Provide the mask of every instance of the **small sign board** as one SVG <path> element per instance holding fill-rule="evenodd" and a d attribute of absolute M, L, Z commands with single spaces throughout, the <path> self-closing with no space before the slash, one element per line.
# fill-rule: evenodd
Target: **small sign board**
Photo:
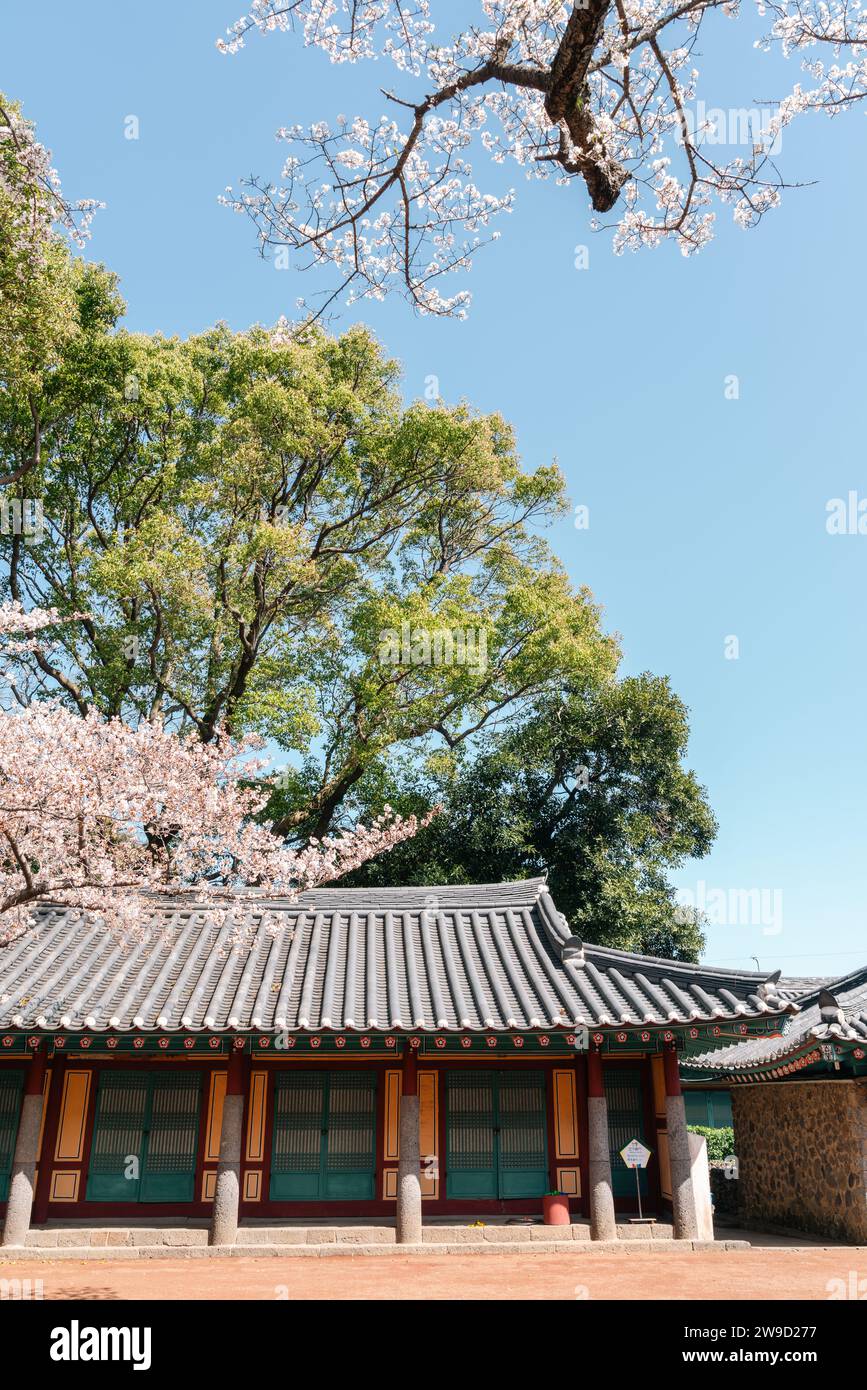
<path fill-rule="evenodd" d="M 619 1152 L 626 1167 L 632 1169 L 645 1168 L 647 1165 L 652 1152 L 637 1139 L 633 1139 Z"/>

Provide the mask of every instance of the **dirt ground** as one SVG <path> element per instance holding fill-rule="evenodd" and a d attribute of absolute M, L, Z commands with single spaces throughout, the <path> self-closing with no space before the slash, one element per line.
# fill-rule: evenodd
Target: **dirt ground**
<path fill-rule="evenodd" d="M 867 1287 L 867 1247 L 794 1247 L 721 1253 L 519 1256 L 514 1255 L 466 1256 L 279 1258 L 176 1259 L 117 1262 L 36 1262 L 24 1260 L 0 1263 L 0 1279 L 42 1279 L 44 1299 L 79 1300 L 133 1299 L 148 1300 L 228 1299 L 233 1300 L 449 1300 L 705 1299 L 828 1300 L 833 1289 Z"/>

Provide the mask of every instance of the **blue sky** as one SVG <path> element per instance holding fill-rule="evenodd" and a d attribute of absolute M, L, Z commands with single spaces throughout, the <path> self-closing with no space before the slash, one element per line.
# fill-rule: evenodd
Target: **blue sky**
<path fill-rule="evenodd" d="M 715 243 L 687 261 L 671 247 L 616 259 L 605 236 L 590 233 L 583 192 L 516 179 L 519 204 L 466 282 L 475 297 L 468 322 L 420 320 L 399 300 L 344 313 L 369 323 L 404 367 L 407 397 L 423 395 L 426 376 L 437 375 L 443 397 L 502 411 L 513 421 L 527 466 L 558 458 L 574 501 L 590 507 L 590 528 L 579 532 L 567 517 L 549 536 L 575 582 L 589 584 L 623 643 L 624 671 L 666 672 L 691 711 L 690 762 L 708 789 L 721 829 L 712 855 L 678 874 L 685 891 L 727 894 L 726 921 L 710 928 L 706 958 L 736 966 L 837 975 L 867 960 L 867 742 L 865 726 L 867 536 L 828 536 L 824 523 L 829 498 L 866 495 L 863 278 L 865 122 L 859 111 L 841 119 L 805 118 L 784 133 L 781 161 L 788 179 L 819 182 L 790 192 L 756 232 L 742 233 L 721 210 Z M 291 36 L 253 37 L 242 55 L 221 58 L 213 41 L 238 14 L 232 0 L 151 0 L 147 6 L 18 2 L 5 7 L 0 87 L 21 100 L 51 150 L 68 194 L 103 199 L 88 252 L 120 273 L 131 329 L 187 334 L 223 318 L 236 329 L 293 315 L 295 300 L 312 286 L 296 271 L 278 271 L 256 255 L 252 226 L 216 203 L 219 192 L 248 173 L 277 175 L 277 126 L 347 113 L 378 117 L 386 65 L 334 68 Z M 702 37 L 705 103 L 728 108 L 783 94 L 798 70 L 752 49 L 756 22 L 747 9 L 743 21 L 714 20 Z M 765 891 L 766 914 L 740 924 L 735 891 Z M 124 139 L 126 116 L 139 117 L 140 139 Z M 589 245 L 589 269 L 573 268 L 578 244 Z M 739 400 L 725 399 L 724 381 L 739 376 Z M 725 659 L 728 636 L 739 638 L 738 660 Z M 480 183 L 498 185 L 479 161 Z"/>

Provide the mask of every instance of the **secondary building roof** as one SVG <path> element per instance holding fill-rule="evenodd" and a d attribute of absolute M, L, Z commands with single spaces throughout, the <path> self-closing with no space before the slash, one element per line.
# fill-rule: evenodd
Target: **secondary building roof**
<path fill-rule="evenodd" d="M 475 886 L 371 889 L 324 888 L 305 894 L 296 902 L 269 903 L 247 941 L 234 944 L 231 920 L 216 927 L 204 907 L 159 903 L 144 939 L 122 944 L 86 914 L 46 903 L 39 911 L 34 929 L 0 953 L 0 1029 L 178 1031 L 416 1031 L 516 1030 L 738 1022 L 797 1011 L 797 1005 L 758 973 L 712 969 L 580 943 L 557 910 L 542 878 L 512 883 Z"/>
<path fill-rule="evenodd" d="M 794 1018 L 786 1020 L 781 1036 L 754 1038 L 689 1058 L 688 1067 L 721 1075 L 736 1075 L 766 1068 L 771 1064 L 819 1044 L 834 1044 L 845 1049 L 867 1048 L 867 967 L 862 967 L 848 975 L 822 984 L 811 991 L 798 997 L 799 1012 Z"/>

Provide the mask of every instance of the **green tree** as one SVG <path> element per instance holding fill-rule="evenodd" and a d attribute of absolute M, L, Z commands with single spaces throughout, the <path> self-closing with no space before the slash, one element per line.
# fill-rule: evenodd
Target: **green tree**
<path fill-rule="evenodd" d="M 279 748 L 302 753 L 305 766 L 280 778 L 270 810 L 281 833 L 296 837 L 328 830 L 352 787 L 380 760 L 407 748 L 451 759 L 493 721 L 509 721 L 566 682 L 598 683 L 612 677 L 618 656 L 587 590 L 574 591 L 538 529 L 565 507 L 562 475 L 553 465 L 523 470 L 507 422 L 462 406 L 401 404 L 397 368 L 363 327 L 333 338 L 320 329 L 229 331 L 224 325 L 188 340 L 128 334 L 117 327 L 121 309 L 112 277 L 102 269 L 67 261 L 72 329 L 58 347 L 54 367 L 37 379 L 36 406 L 43 424 L 41 458 L 25 482 L 44 504 L 43 534 L 0 536 L 9 598 L 89 616 L 60 630 L 54 651 L 19 654 L 17 678 L 83 712 L 90 706 L 132 720 L 155 715 L 208 741 L 219 728 L 260 731 Z M 13 393 L 0 397 L 0 466 L 12 473 L 28 452 L 27 404 Z M 470 630 L 474 659 L 429 660 L 415 639 Z"/>
<path fill-rule="evenodd" d="M 89 220 L 91 204 L 71 205 L 63 198 L 57 176 L 50 167 L 48 152 L 37 142 L 32 125 L 24 119 L 20 106 L 0 91 L 0 385 L 6 409 L 14 410 L 19 437 L 14 450 L 14 465 L 0 477 L 0 484 L 16 483 L 40 463 L 43 428 L 43 387 L 65 344 L 76 329 L 76 277 L 88 273 L 82 269 L 71 274 L 68 242 L 58 229 L 64 229 L 81 239 L 83 226 Z"/>
<path fill-rule="evenodd" d="M 385 800 L 402 810 L 443 799 L 445 812 L 414 840 L 397 848 L 384 865 L 372 863 L 355 874 L 351 882 L 425 884 L 506 880 L 546 873 L 556 902 L 577 934 L 592 942 L 673 958 L 696 960 L 704 943 L 696 914 L 678 907 L 668 874 L 685 860 L 706 854 L 717 830 L 704 790 L 683 763 L 688 741 L 688 713 L 665 679 L 646 674 L 592 687 L 568 687 L 539 701 L 530 716 L 510 730 L 486 738 L 476 757 L 468 756 L 457 766 L 384 766 L 361 787 L 352 809 L 368 815 Z"/>
<path fill-rule="evenodd" d="M 43 147 L 17 107 L 0 94 L 0 482 L 3 502 L 39 500 L 44 522 L 35 535 L 4 525 L 0 539 L 3 597 L 85 618 L 58 627 L 52 647 L 10 653 L 4 663 L 20 699 L 55 696 L 82 715 L 91 707 L 132 721 L 154 716 L 207 742 L 220 729 L 260 732 L 286 755 L 301 754 L 276 777 L 268 810 L 280 834 L 298 840 L 384 809 L 419 810 L 441 799 L 446 812 L 422 834 L 359 872 L 358 880 L 418 883 L 495 880 L 544 872 L 575 930 L 596 941 L 690 959 L 701 949 L 699 922 L 677 911 L 668 875 L 684 858 L 705 853 L 716 829 L 703 791 L 685 767 L 687 712 L 664 681 L 649 676 L 616 681 L 617 645 L 601 631 L 598 611 L 587 589 L 574 590 L 539 529 L 565 508 L 563 480 L 556 466 L 522 469 L 508 423 L 467 407 L 401 403 L 398 368 L 361 326 L 335 338 L 317 328 L 231 331 L 223 325 L 186 340 L 122 331 L 124 306 L 113 274 L 74 257 L 63 233 L 77 233 L 91 206 L 65 203 Z"/>

